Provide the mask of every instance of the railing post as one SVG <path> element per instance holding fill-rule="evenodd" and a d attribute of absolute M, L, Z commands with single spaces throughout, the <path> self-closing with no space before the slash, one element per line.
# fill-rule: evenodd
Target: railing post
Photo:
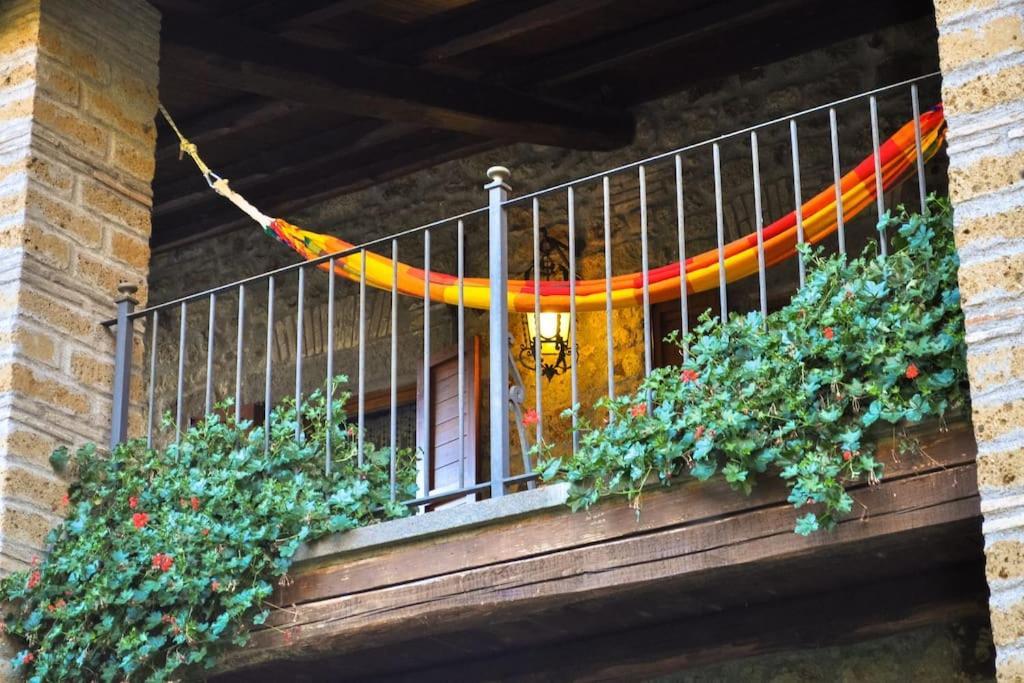
<path fill-rule="evenodd" d="M 507 216 L 503 203 L 507 200 L 510 190 L 506 182 L 510 175 L 508 168 L 496 166 L 486 170 L 491 182 L 484 186 L 489 196 L 489 206 L 488 217 L 490 304 L 489 313 L 489 370 L 491 498 L 504 496 L 504 481 L 510 475 L 509 460 L 510 434 L 508 413 L 509 407 L 509 363 Z"/>
<path fill-rule="evenodd" d="M 115 336 L 112 423 L 110 441 L 111 450 L 127 439 L 131 381 L 132 359 L 133 323 L 129 318 L 138 302 L 133 296 L 138 288 L 134 285 L 122 282 L 118 285 L 117 312 L 117 322 Z"/>

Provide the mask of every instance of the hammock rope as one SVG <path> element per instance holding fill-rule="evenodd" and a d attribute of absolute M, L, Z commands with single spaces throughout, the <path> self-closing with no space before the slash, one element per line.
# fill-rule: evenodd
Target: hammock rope
<path fill-rule="evenodd" d="M 179 139 L 181 153 L 190 156 L 212 189 L 240 209 L 269 234 L 307 260 L 353 249 L 358 246 L 335 236 L 309 231 L 260 212 L 203 162 L 196 147 L 181 132 L 162 104 L 159 109 Z M 390 292 L 396 267 L 399 293 L 422 299 L 427 290 L 433 302 L 458 305 L 457 276 L 431 271 L 428 284 L 423 270 L 367 250 L 365 278 L 367 285 Z M 684 264 L 674 263 L 648 270 L 648 285 L 652 304 L 673 300 L 680 297 L 680 277 L 686 277 L 686 291 L 691 294 L 719 287 L 718 248 L 688 258 Z M 916 171 L 915 122 L 910 120 L 879 146 L 883 193 L 898 185 Z M 873 153 L 841 178 L 840 183 L 844 221 L 850 221 L 876 200 L 875 166 Z M 835 186 L 830 185 L 800 206 L 805 241 L 814 245 L 835 232 L 838 224 Z M 766 268 L 796 255 L 797 215 L 795 209 L 762 229 Z M 725 245 L 726 281 L 732 283 L 758 271 L 757 235 L 755 231 Z M 922 156 L 927 163 L 935 156 L 945 139 L 946 127 L 941 103 L 920 116 Z M 643 305 L 643 273 L 631 273 L 611 277 L 611 296 L 614 309 Z M 605 279 L 575 281 L 576 307 L 578 311 L 605 310 L 606 294 Z M 570 306 L 568 281 L 541 281 L 539 294 L 542 312 L 567 312 Z M 510 280 L 508 284 L 508 310 L 526 314 L 534 311 L 535 287 L 533 280 Z M 464 278 L 465 307 L 488 310 L 490 301 L 489 281 L 485 278 Z M 355 253 L 334 259 L 334 274 L 352 281 L 361 281 L 361 254 Z M 329 262 L 316 266 L 328 272 Z"/>

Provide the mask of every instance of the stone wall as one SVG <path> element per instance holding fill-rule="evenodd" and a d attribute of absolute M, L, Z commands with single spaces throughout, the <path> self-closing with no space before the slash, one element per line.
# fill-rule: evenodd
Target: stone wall
<path fill-rule="evenodd" d="M 119 281 L 141 284 L 144 300 L 149 260 L 150 206 L 154 151 L 159 17 L 143 0 L 0 0 L 0 571 L 25 567 L 42 549 L 44 535 L 59 518 L 61 498 L 67 487 L 49 468 L 47 457 L 56 446 L 108 442 L 113 339 L 97 322 L 112 316 Z"/>
<path fill-rule="evenodd" d="M 375 238 L 486 204 L 484 169 L 499 162 L 512 170 L 513 197 L 882 85 L 936 70 L 934 23 L 929 19 L 893 27 L 738 76 L 701 85 L 638 108 L 638 138 L 632 146 L 610 153 L 589 153 L 525 145 L 512 146 L 449 163 L 309 207 L 286 218 L 309 229 L 336 233 L 352 241 Z M 295 262 L 295 256 L 253 227 L 154 254 L 150 280 L 153 301 L 162 301 Z M 715 210 L 709 146 L 683 156 L 686 197 L 687 251 L 692 254 L 715 246 Z M 648 166 L 651 266 L 677 261 L 673 161 Z M 753 199 L 748 137 L 722 144 L 727 234 L 733 238 L 753 230 Z M 766 223 L 792 210 L 793 198 L 788 125 L 762 132 L 760 150 Z M 639 203 L 636 173 L 615 176 L 612 184 L 614 265 L 616 274 L 640 270 Z M 277 282 L 273 393 L 278 398 L 294 391 L 295 279 L 293 274 Z M 588 406 L 605 391 L 607 374 L 604 313 L 581 314 L 579 322 L 581 401 Z M 577 236 L 585 244 L 578 262 L 584 278 L 604 277 L 600 181 L 577 188 Z M 243 402 L 262 400 L 266 329 L 266 289 L 248 289 Z M 826 112 L 800 120 L 804 200 L 833 182 Z M 208 305 L 203 301 L 189 310 L 185 382 L 186 416 L 201 415 L 206 379 Z M 303 374 L 307 387 L 323 381 L 325 370 L 326 276 L 316 272 L 307 279 L 306 349 Z M 634 308 L 615 312 L 615 376 L 619 391 L 631 389 L 644 374 L 641 310 Z M 218 399 L 234 395 L 236 307 L 234 295 L 218 299 L 214 361 L 214 393 Z M 385 388 L 389 379 L 390 327 L 389 293 L 373 292 L 370 297 L 369 387 Z M 157 412 L 174 408 L 177 373 L 178 312 L 163 316 L 159 332 Z M 422 347 L 422 302 L 405 298 L 400 301 L 399 331 L 402 338 L 398 382 L 414 384 Z M 356 285 L 339 281 L 335 371 L 355 374 Z M 840 110 L 840 137 L 845 169 L 871 152 L 866 100 Z M 529 205 L 510 210 L 510 274 L 519 278 L 532 261 Z M 486 276 L 486 225 L 480 216 L 466 219 L 468 276 Z M 557 414 L 569 404 L 569 377 L 561 376 L 544 385 L 544 417 L 551 437 L 562 432 Z M 908 89 L 880 98 L 883 136 L 912 117 Z M 432 268 L 455 272 L 453 223 L 432 232 Z M 541 199 L 541 222 L 564 241 L 566 234 L 565 194 L 554 194 Z M 452 308 L 436 304 L 432 309 L 432 345 L 435 351 L 455 344 Z M 768 287 L 782 298 L 791 293 L 796 273 L 791 264 L 771 270 Z M 756 280 L 729 287 L 731 306 L 740 310 L 756 306 Z M 849 228 L 852 251 L 860 250 L 876 219 L 873 207 Z M 422 264 L 422 241 L 419 237 L 401 240 L 400 259 L 416 265 Z M 929 168 L 929 188 L 944 190 L 944 169 L 940 159 Z M 887 198 L 890 204 L 907 199 L 916 206 L 916 185 L 910 182 Z M 469 334 L 486 334 L 486 317 L 472 311 L 468 317 Z M 938 80 L 922 85 L 923 107 L 938 99 Z M 515 315 L 510 325 L 518 349 L 522 339 L 522 316 Z M 527 397 L 534 395 L 532 378 L 526 373 Z"/>
<path fill-rule="evenodd" d="M 1024 4 L 1018 0 L 936 0 L 936 12 L 943 79 L 943 95 L 949 126 L 950 192 L 954 205 L 958 248 L 961 258 L 960 283 L 966 322 L 974 427 L 979 449 L 978 461 L 994 639 L 998 649 L 997 663 L 1000 680 L 1024 681 L 1024 426 Z"/>

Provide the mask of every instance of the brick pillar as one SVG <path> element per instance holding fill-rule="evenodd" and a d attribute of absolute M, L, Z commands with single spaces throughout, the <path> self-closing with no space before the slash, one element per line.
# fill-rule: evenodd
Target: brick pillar
<path fill-rule="evenodd" d="M 990 607 L 997 658 L 998 679 L 1002 681 L 1024 681 L 1024 3 L 1020 0 L 935 0 L 945 108 L 949 124 L 950 192 L 954 206 L 958 248 L 961 258 L 959 278 L 967 326 L 968 361 L 973 407 L 974 428 L 979 448 L 978 465 L 984 523 L 987 574 L 991 592 Z"/>
<path fill-rule="evenodd" d="M 91 441 L 105 445 L 109 432 L 113 337 L 97 323 L 112 316 L 118 281 L 138 283 L 143 301 L 149 261 L 151 189 L 154 161 L 159 42 L 159 14 L 143 0 L 0 0 L 0 572 L 22 567 L 42 550 L 44 534 L 57 521 L 66 484 L 50 470 L 47 457 L 54 447 Z"/>

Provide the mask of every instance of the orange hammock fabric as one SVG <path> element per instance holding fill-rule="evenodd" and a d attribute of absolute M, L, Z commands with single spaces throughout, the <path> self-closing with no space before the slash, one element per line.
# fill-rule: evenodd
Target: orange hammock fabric
<path fill-rule="evenodd" d="M 279 218 L 266 217 L 234 193 L 234 202 L 264 225 L 265 229 L 307 260 L 353 249 L 356 245 L 334 236 L 307 231 Z M 889 190 L 913 173 L 916 160 L 914 122 L 910 120 L 880 146 L 883 190 Z M 391 291 L 394 268 L 398 268 L 397 287 L 401 294 L 423 298 L 426 286 L 424 271 L 367 250 L 365 275 L 368 286 Z M 877 198 L 873 153 L 841 178 L 843 217 L 849 222 Z M 835 189 L 833 184 L 801 205 L 805 240 L 813 245 L 837 230 Z M 766 267 L 794 256 L 798 238 L 795 210 L 763 228 Z M 756 231 L 725 245 L 726 282 L 742 279 L 758 271 L 757 236 Z M 719 283 L 718 249 L 712 249 L 685 260 L 686 291 L 693 293 L 716 288 Z M 649 270 L 648 280 L 652 304 L 679 298 L 680 292 L 680 262 Z M 943 144 L 946 129 L 941 103 L 920 117 L 923 158 L 929 161 Z M 611 289 L 612 307 L 619 308 L 643 304 L 643 277 L 642 272 L 613 276 Z M 606 297 L 605 279 L 579 280 L 575 285 L 577 311 L 604 310 Z M 540 288 L 541 311 L 564 312 L 569 310 L 569 281 L 541 281 Z M 432 301 L 456 305 L 458 301 L 457 277 L 432 271 L 429 277 L 429 295 Z M 508 307 L 512 312 L 534 312 L 534 281 L 510 280 L 508 284 Z M 490 300 L 489 282 L 486 278 L 464 278 L 464 303 L 469 308 L 488 309 Z M 362 257 L 358 252 L 336 258 L 333 269 L 337 275 L 353 281 L 360 281 Z M 318 266 L 328 271 L 329 262 Z"/>

